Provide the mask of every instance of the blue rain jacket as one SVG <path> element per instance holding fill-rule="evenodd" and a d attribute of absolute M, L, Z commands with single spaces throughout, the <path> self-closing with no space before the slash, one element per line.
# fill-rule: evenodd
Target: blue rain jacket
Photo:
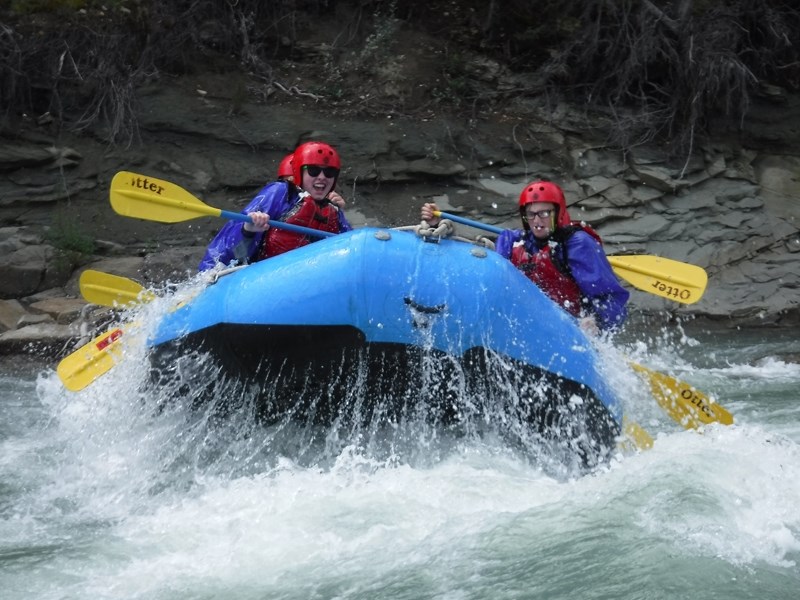
<path fill-rule="evenodd" d="M 577 284 L 591 312 L 595 317 L 600 328 L 604 330 L 609 330 L 621 326 L 627 317 L 626 305 L 630 294 L 620 284 L 599 242 L 585 231 L 578 230 L 567 238 L 565 244 L 558 244 L 552 252 L 560 254 L 559 258 L 568 265 L 570 274 Z M 531 254 L 537 253 L 540 247 L 532 233 L 521 230 L 505 230 L 499 236 L 496 242 L 496 251 L 510 260 L 514 243 L 523 240 L 527 251 Z M 566 245 L 566 260 L 563 259 Z"/>
<path fill-rule="evenodd" d="M 256 233 L 251 237 L 243 236 L 243 223 L 236 221 L 229 221 L 219 231 L 208 247 L 204 256 L 199 265 L 198 270 L 203 271 L 210 269 L 218 263 L 229 266 L 233 263 L 244 264 L 251 262 L 257 252 L 265 232 Z M 270 219 L 280 220 L 294 205 L 299 200 L 298 187 L 282 181 L 276 181 L 266 185 L 241 212 L 245 214 L 258 211 L 270 214 Z M 342 210 L 338 210 L 339 232 L 351 231 L 352 227 L 346 219 Z"/>

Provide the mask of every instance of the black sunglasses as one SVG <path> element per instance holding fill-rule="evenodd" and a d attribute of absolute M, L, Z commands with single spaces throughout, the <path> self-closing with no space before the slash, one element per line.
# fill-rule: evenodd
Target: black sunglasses
<path fill-rule="evenodd" d="M 545 209 L 547 210 L 535 211 L 526 211 L 525 215 L 527 219 L 531 220 L 537 217 L 544 219 L 548 218 L 554 213 L 554 209 Z"/>
<path fill-rule="evenodd" d="M 302 169 L 306 171 L 311 177 L 316 177 L 322 172 L 326 178 L 335 178 L 339 173 L 339 169 L 332 167 L 323 167 L 315 165 L 303 165 Z"/>

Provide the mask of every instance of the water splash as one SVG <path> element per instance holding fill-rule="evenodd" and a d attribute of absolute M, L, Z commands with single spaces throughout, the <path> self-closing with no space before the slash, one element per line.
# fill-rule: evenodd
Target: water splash
<path fill-rule="evenodd" d="M 317 464 L 295 460 L 288 450 L 276 453 L 275 433 L 237 413 L 225 420 L 181 402 L 163 404 L 139 387 L 150 379 L 143 356 L 132 346 L 129 357 L 109 374 L 113 380 L 75 395 L 64 391 L 51 371 L 20 392 L 25 424 L 2 440 L 2 478 L 5 503 L 0 502 L 0 578 L 7 598 L 248 598 L 493 596 L 498 597 L 603 595 L 630 598 L 672 590 L 676 595 L 705 598 L 746 594 L 789 598 L 796 588 L 799 553 L 800 445 L 768 423 L 778 399 L 767 392 L 737 401 L 737 425 L 689 433 L 663 420 L 654 407 L 652 426 L 657 443 L 649 453 L 613 456 L 606 467 L 581 478 L 554 476 L 501 439 L 454 436 L 434 460 L 399 460 L 389 452 L 370 452 L 362 439 L 334 442 L 339 451 Z M 609 372 L 621 382 L 623 402 L 636 406 L 648 400 L 637 378 L 609 355 Z M 707 371 L 684 359 L 681 369 L 702 381 Z M 668 363 L 668 356 L 657 351 L 636 360 Z M 727 394 L 743 384 L 739 378 L 711 391 Z M 422 438 L 419 453 L 443 441 Z M 246 393 L 223 380 L 219 385 L 236 393 Z M 304 440 L 324 447 L 323 437 Z M 754 382 L 770 383 L 757 373 Z"/>

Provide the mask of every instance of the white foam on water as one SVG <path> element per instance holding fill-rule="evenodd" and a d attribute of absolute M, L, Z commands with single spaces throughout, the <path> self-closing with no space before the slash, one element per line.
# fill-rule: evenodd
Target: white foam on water
<path fill-rule="evenodd" d="M 707 427 L 702 434 L 690 432 L 660 436 L 646 460 L 657 461 L 650 466 L 652 475 L 662 474 L 663 478 L 653 477 L 652 497 L 639 508 L 643 524 L 651 534 L 669 539 L 683 551 L 700 556 L 721 558 L 734 564 L 752 564 L 761 562 L 782 567 L 796 567 L 800 551 L 800 513 L 795 509 L 800 496 L 800 447 L 790 440 L 764 431 L 758 426 Z"/>
<path fill-rule="evenodd" d="M 142 391 L 148 376 L 144 339 L 149 325 L 142 325 L 142 335 L 126 337 L 125 358 L 100 380 L 79 393 L 65 392 L 52 370 L 41 374 L 35 385 L 43 418 L 25 433 L 1 442 L 9 454 L 0 461 L 6 482 L 19 475 L 12 470 L 21 463 L 25 476 L 14 506 L 3 508 L 0 536 L 7 548 L 25 547 L 32 558 L 15 562 L 0 578 L 10 598 L 116 598 L 503 597 L 587 595 L 617 581 L 665 572 L 685 578 L 700 564 L 715 581 L 768 568 L 791 579 L 800 577 L 800 444 L 763 418 L 787 409 L 742 396 L 730 405 L 725 394 L 743 384 L 723 367 L 698 368 L 680 357 L 680 347 L 605 349 L 603 369 L 627 411 L 656 438 L 652 451 L 616 455 L 608 466 L 581 478 L 559 479 L 493 441 L 456 440 L 450 453 L 425 464 L 372 456 L 357 444 L 346 447 L 327 464 L 302 464 L 270 445 L 271 432 L 246 422 L 213 425 L 181 406 L 154 412 L 153 390 Z M 626 365 L 627 358 L 691 381 L 735 413 L 737 424 L 690 433 L 667 419 L 650 396 L 646 384 Z M 793 365 L 765 359 L 745 381 L 794 385 L 799 378 Z M 125 316 L 150 325 L 176 302 L 169 296 Z M 735 591 L 742 582 L 732 580 L 730 588 L 714 588 L 715 594 Z M 797 414 L 789 412 L 794 428 L 800 427 Z M 762 589 L 756 580 L 748 590 Z"/>

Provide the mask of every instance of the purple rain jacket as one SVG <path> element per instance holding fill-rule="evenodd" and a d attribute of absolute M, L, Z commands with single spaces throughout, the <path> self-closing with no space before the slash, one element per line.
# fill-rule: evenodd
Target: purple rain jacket
<path fill-rule="evenodd" d="M 575 280 L 586 302 L 586 307 L 595 317 L 600 328 L 604 330 L 610 330 L 622 325 L 627 317 L 626 304 L 630 294 L 620 284 L 599 242 L 584 231 L 578 230 L 567 237 L 565 243 L 557 245 L 553 251 L 568 267 L 570 276 Z M 531 254 L 535 254 L 541 246 L 531 232 L 520 230 L 505 230 L 499 236 L 496 242 L 496 251 L 510 260 L 514 244 L 523 239 L 527 251 Z"/>
<path fill-rule="evenodd" d="M 218 263 L 228 266 L 234 261 L 238 264 L 246 264 L 253 261 L 265 233 L 256 233 L 250 237 L 243 235 L 243 223 L 236 221 L 230 221 L 223 226 L 209 245 L 204 256 L 199 265 L 198 270 L 203 271 L 210 269 Z M 265 185 L 241 212 L 245 214 L 258 211 L 268 213 L 271 219 L 280 220 L 294 205 L 300 198 L 298 187 L 280 180 Z M 340 210 L 338 214 L 340 232 L 351 231 L 352 227 L 346 219 L 344 212 Z"/>

